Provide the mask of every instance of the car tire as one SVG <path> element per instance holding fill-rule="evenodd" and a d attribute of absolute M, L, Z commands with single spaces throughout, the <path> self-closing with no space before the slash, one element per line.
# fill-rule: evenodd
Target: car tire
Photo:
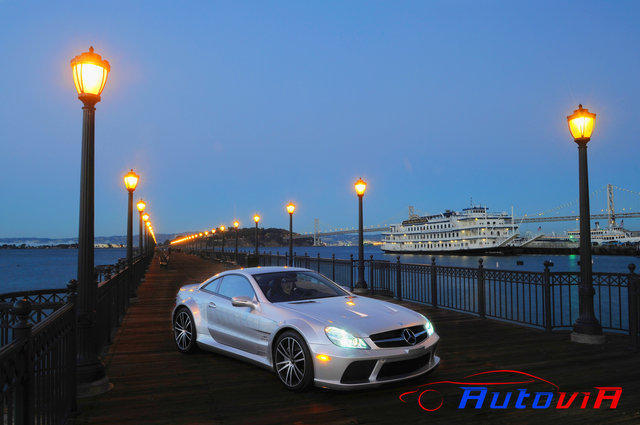
<path fill-rule="evenodd" d="M 277 339 L 274 345 L 273 356 L 274 371 L 285 388 L 291 391 L 300 392 L 306 390 L 312 385 L 314 376 L 313 363 L 310 350 L 301 335 L 293 331 L 284 331 Z"/>
<path fill-rule="evenodd" d="M 174 343 L 175 343 L 178 350 L 183 353 L 193 353 L 197 349 L 196 338 L 196 332 L 195 323 L 192 315 L 188 308 L 184 307 L 178 309 L 174 315 L 172 326 Z"/>

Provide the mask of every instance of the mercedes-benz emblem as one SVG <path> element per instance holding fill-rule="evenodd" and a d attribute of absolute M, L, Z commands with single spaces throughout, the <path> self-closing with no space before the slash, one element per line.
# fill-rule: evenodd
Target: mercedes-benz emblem
<path fill-rule="evenodd" d="M 402 332 L 402 336 L 406 342 L 410 345 L 414 345 L 416 343 L 416 339 L 415 335 L 411 329 L 405 328 Z"/>

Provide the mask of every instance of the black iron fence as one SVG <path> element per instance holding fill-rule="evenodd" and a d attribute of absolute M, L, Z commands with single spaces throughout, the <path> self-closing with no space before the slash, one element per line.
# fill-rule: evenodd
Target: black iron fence
<path fill-rule="evenodd" d="M 76 381 L 75 377 L 77 352 L 75 303 L 76 283 L 72 280 L 66 289 L 60 289 L 18 292 L 0 295 L 0 416 L 0 424 L 64 424 L 75 409 L 76 391 Z M 126 266 L 126 262 L 120 261 L 116 265 L 96 267 L 96 277 L 98 284 L 98 299 L 95 332 L 95 344 L 100 350 L 110 342 L 114 331 L 121 321 L 129 304 L 129 296 L 134 293 L 144 275 L 149 258 L 137 257 L 134 262 L 132 271 Z"/>
<path fill-rule="evenodd" d="M 541 328 L 548 331 L 570 329 L 578 316 L 579 272 L 553 271 L 553 263 L 545 262 L 543 272 L 486 269 L 481 258 L 476 268 L 439 266 L 433 257 L 430 264 L 404 264 L 398 256 L 396 261 L 376 260 L 371 257 L 365 261 L 365 279 L 372 294 L 379 294 L 495 319 Z M 629 273 L 593 273 L 595 312 L 604 330 L 609 332 L 628 333 L 634 345 L 639 346 L 640 285 L 634 265 L 629 265 Z M 353 290 L 357 271 L 357 261 L 353 259 L 340 259 L 293 255 L 293 265 L 318 271 L 338 283 Z M 282 266 L 290 264 L 286 254 L 264 252 L 257 256 L 240 251 L 237 260 L 234 252 L 204 250 L 195 252 L 203 256 L 239 265 Z"/>

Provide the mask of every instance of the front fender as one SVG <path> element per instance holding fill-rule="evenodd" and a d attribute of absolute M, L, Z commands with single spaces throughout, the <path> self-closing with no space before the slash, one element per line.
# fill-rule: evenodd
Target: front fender
<path fill-rule="evenodd" d="M 205 319 L 202 315 L 198 304 L 193 297 L 187 296 L 189 297 L 180 297 L 176 300 L 176 304 L 173 309 L 171 317 L 172 323 L 176 312 L 179 308 L 184 307 L 188 308 L 193 316 L 196 327 L 196 333 L 199 334 L 207 332 Z"/>
<path fill-rule="evenodd" d="M 276 331 L 272 333 L 269 343 L 269 348 L 268 352 L 269 360 L 273 365 L 273 346 L 275 343 L 276 337 L 283 331 L 289 329 L 293 330 L 300 334 L 309 347 L 311 344 L 326 343 L 320 338 L 325 337 L 323 328 L 321 329 L 300 318 L 294 318 L 280 323 Z"/>

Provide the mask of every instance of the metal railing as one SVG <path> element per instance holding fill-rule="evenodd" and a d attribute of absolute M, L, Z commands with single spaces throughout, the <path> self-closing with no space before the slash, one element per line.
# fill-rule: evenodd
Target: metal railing
<path fill-rule="evenodd" d="M 76 281 L 71 281 L 66 289 L 59 289 L 17 292 L 0 295 L 0 406 L 0 424 L 64 424 L 75 409 L 76 397 L 76 360 L 77 354 L 75 301 L 76 295 Z M 98 283 L 98 298 L 94 340 L 96 346 L 101 350 L 110 342 L 114 331 L 121 321 L 129 304 L 129 296 L 139 284 L 149 263 L 148 258 L 139 257 L 134 260 L 131 273 L 125 262 L 120 261 L 114 266 L 96 267 L 96 279 Z"/>
<path fill-rule="evenodd" d="M 399 261 L 375 260 L 371 257 L 365 261 L 365 279 L 372 294 L 384 295 L 433 306 L 543 329 L 548 331 L 570 329 L 578 316 L 579 288 L 579 272 L 552 271 L 553 263 L 544 262 L 544 270 L 540 272 L 486 269 L 481 258 L 476 268 L 443 266 L 437 265 L 434 257 L 429 264 L 406 264 Z M 606 332 L 629 333 L 633 347 L 640 347 L 640 294 L 639 276 L 635 272 L 635 266 L 630 264 L 628 273 L 593 273 L 594 301 L 596 316 Z M 353 259 L 320 258 L 306 255 L 299 256 L 293 255 L 293 265 L 317 271 L 353 291 L 358 262 Z M 263 252 L 258 256 L 239 251 L 237 261 L 234 252 L 191 251 L 204 257 L 226 262 L 230 265 L 247 266 L 253 265 L 268 266 L 283 266 L 289 263 L 287 254 Z"/>

